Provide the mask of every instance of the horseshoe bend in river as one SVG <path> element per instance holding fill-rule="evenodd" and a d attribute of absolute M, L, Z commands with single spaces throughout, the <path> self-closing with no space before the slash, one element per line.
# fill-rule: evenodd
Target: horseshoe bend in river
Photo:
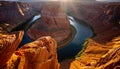
<path fill-rule="evenodd" d="M 68 16 L 69 22 L 70 22 L 70 26 L 72 27 L 70 36 L 69 36 L 65 42 L 64 41 L 59 44 L 60 43 L 57 43 L 61 46 L 57 48 L 58 57 L 59 61 L 60 61 L 67 58 L 72 57 L 74 57 L 82 48 L 83 43 L 87 40 L 86 39 L 93 36 L 93 32 L 92 28 L 88 25 L 85 23 L 87 22 L 81 21 L 71 16 Z M 27 34 L 27 32 L 25 32 L 25 34 L 21 43 L 22 46 L 24 44 L 32 41 Z"/>
<path fill-rule="evenodd" d="M 20 30 L 18 29 L 22 30 L 21 29 L 25 30 L 25 33 L 22 41 L 20 45 L 21 47 L 24 43 L 25 44 L 32 41 L 31 38 L 34 40 L 36 40 L 33 38 L 38 38 L 40 36 L 36 36 L 36 34 L 39 35 L 44 36 L 40 34 L 41 33 L 37 34 L 39 31 L 43 31 L 42 34 L 47 35 L 49 34 L 50 35 L 54 38 L 55 38 L 58 43 L 57 54 L 58 52 L 58 59 L 61 60 L 69 57 L 73 57 L 82 49 L 82 45 L 85 41 L 85 40 L 93 35 L 93 33 L 91 27 L 86 24 L 86 23 L 75 18 L 71 16 L 67 16 L 62 9 L 58 3 L 57 2 L 54 6 L 52 3 L 53 6 L 50 6 L 51 4 L 46 4 L 43 9 L 42 8 L 41 14 L 44 14 L 44 16 L 42 15 L 44 17 L 38 16 L 40 17 L 35 18 L 35 16 L 31 19 L 29 18 L 34 15 L 35 14 L 33 14 L 27 18 L 25 19 L 17 18 L 19 21 L 15 21 L 17 20 L 15 18 L 13 22 L 11 16 L 8 17 L 7 15 L 8 21 L 9 22 L 14 23 L 11 25 L 18 23 L 20 23 L 28 19 L 29 19 L 31 20 L 26 21 L 27 24 L 24 23 L 20 26 L 15 28 L 14 30 Z M 16 9 L 13 8 L 13 9 L 16 13 L 14 14 L 20 14 L 17 9 L 17 12 Z M 36 25 L 35 24 L 37 25 L 37 23 L 34 24 L 33 23 L 38 21 L 39 22 L 40 22 L 37 27 L 33 27 Z M 2 12 L 1 15 L 4 14 L 8 15 L 8 13 Z M 34 28 L 36 29 L 38 28 L 38 32 L 35 31 Z M 1 18 L 2 21 L 6 20 L 3 18 Z M 55 24 L 57 25 L 51 25 L 51 23 Z M 31 28 L 33 31 L 33 32 L 32 34 L 31 32 Z M 52 13 L 51 15 L 50 12 L 47 11 L 51 11 Z M 11 11 L 12 10 L 6 9 L 7 10 Z M 12 16 L 12 17 L 16 18 L 15 16 Z M 58 23 L 62 23 L 60 24 L 58 26 Z M 10 6 L 6 6 L 4 7 L 8 7 Z M 45 24 L 43 23 L 47 23 L 47 25 Z M 15 8 L 19 9 L 18 7 Z M 38 18 L 42 17 L 41 18 L 41 19 Z M 53 32 L 55 33 L 51 33 L 53 34 L 50 33 Z M 11 2 L 10 4 L 12 5 Z M 27 8 L 26 10 L 28 11 Z M 31 10 L 33 9 L 28 9 Z M 26 13 L 25 15 L 27 16 Z M 57 24 L 55 23 L 58 22 Z M 30 10 L 29 12 L 31 12 Z M 28 15 L 30 15 L 29 13 Z M 46 32 L 47 30 L 47 34 Z M 53 31 L 57 31 L 55 32 Z M 48 12 L 45 12 L 46 11 Z M 56 17 L 58 18 L 55 18 Z M 37 20 L 38 19 L 40 20 Z M 33 37 L 32 36 L 33 34 Z"/>

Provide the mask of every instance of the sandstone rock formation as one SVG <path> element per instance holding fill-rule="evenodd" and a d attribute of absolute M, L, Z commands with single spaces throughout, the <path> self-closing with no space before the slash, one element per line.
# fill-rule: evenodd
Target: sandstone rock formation
<path fill-rule="evenodd" d="M 36 39 L 42 36 L 48 36 L 46 35 L 51 36 L 58 42 L 59 42 L 67 38 L 70 32 L 70 28 L 69 30 L 70 26 L 69 21 L 68 22 L 67 16 L 64 12 L 61 6 L 60 7 L 60 3 L 56 2 L 51 2 L 49 3 L 45 3 L 42 8 L 41 12 L 42 18 L 40 20 L 36 21 L 36 23 L 28 30 L 28 34 L 30 38 L 35 40 Z"/>
<path fill-rule="evenodd" d="M 97 43 L 96 41 L 92 40 L 88 40 L 88 46 L 85 51 L 80 57 L 76 58 L 76 60 L 71 63 L 70 68 L 71 69 L 119 69 L 120 65 L 119 61 L 120 63 L 120 37 L 117 37 L 115 38 L 110 42 L 108 42 L 108 43 L 104 45 L 104 44 Z"/>
<path fill-rule="evenodd" d="M 10 58 L 12 55 L 16 50 L 18 46 L 22 39 L 24 32 L 22 31 L 18 32 L 16 32 L 8 34 L 4 34 L 0 33 L 0 68 L 3 67 Z"/>
<path fill-rule="evenodd" d="M 59 69 L 59 64 L 57 60 L 57 54 L 56 52 L 57 44 L 55 40 L 49 36 L 44 36 L 46 37 L 42 37 L 38 39 L 37 40 L 30 43 L 26 44 L 15 52 L 12 56 L 11 58 L 6 64 L 3 68 L 8 69 Z"/>

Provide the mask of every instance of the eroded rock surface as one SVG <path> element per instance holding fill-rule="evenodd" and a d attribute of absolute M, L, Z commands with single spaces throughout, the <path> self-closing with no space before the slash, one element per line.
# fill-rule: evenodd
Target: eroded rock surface
<path fill-rule="evenodd" d="M 3 67 L 10 58 L 12 55 L 16 50 L 18 46 L 22 39 L 24 32 L 22 31 L 18 32 L 8 34 L 4 34 L 0 33 L 0 68 Z"/>
<path fill-rule="evenodd" d="M 71 69 L 86 69 L 84 68 L 91 69 L 119 69 L 120 65 L 120 54 L 119 56 L 120 52 L 120 37 L 116 37 L 116 38 L 112 40 L 113 41 L 106 43 L 108 44 L 101 44 L 96 42 L 96 41 L 89 39 L 88 44 L 88 46 L 84 52 L 80 57 L 76 58 L 76 60 L 71 63 L 70 68 Z"/>
<path fill-rule="evenodd" d="M 46 37 L 42 37 L 38 39 L 37 40 L 30 43 L 26 44 L 15 52 L 12 56 L 10 60 L 8 61 L 4 67 L 4 68 L 11 69 L 59 69 L 59 64 L 57 58 L 56 47 L 57 49 L 57 44 L 55 40 L 49 36 L 44 36 Z"/>

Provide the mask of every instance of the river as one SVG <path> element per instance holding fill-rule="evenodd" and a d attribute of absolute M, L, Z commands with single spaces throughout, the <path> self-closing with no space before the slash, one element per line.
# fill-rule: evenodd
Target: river
<path fill-rule="evenodd" d="M 93 32 L 92 28 L 88 25 L 87 26 L 86 22 L 81 21 L 71 16 L 68 16 L 70 23 L 76 30 L 76 33 L 72 41 L 68 43 L 65 47 L 59 48 L 57 50 L 59 62 L 60 61 L 64 59 L 74 57 L 76 54 L 77 56 L 77 53 L 84 47 L 82 46 L 86 39 L 93 36 Z"/>

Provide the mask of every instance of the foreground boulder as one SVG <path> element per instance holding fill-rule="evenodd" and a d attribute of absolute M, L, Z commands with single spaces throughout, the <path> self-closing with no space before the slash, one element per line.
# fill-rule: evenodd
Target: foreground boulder
<path fill-rule="evenodd" d="M 16 32 L 8 34 L 6 34 L 0 33 L 0 68 L 3 67 L 10 58 L 12 55 L 16 50 L 18 46 L 22 39 L 24 32 L 22 31 L 18 32 Z"/>
<path fill-rule="evenodd" d="M 13 54 L 11 58 L 6 64 L 4 67 L 4 68 L 11 69 L 59 69 L 59 64 L 57 60 L 56 48 L 57 46 L 56 41 L 52 38 L 48 36 L 44 37 L 42 37 L 33 42 L 26 44 Z"/>
<path fill-rule="evenodd" d="M 45 3 L 43 6 L 42 11 L 41 9 L 41 14 L 42 16 L 40 20 L 36 21 L 36 23 L 28 30 L 28 34 L 30 38 L 34 40 L 42 36 L 51 36 L 58 42 L 62 41 L 67 38 L 70 32 L 70 24 L 67 18 L 67 16 L 64 12 L 62 8 L 60 3 L 56 2 L 51 2 L 49 3 Z"/>

